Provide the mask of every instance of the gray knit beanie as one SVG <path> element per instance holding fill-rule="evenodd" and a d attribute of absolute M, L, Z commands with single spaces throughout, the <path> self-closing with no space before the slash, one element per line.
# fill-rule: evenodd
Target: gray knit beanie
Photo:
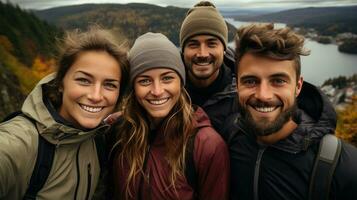
<path fill-rule="evenodd" d="M 180 45 L 183 50 L 184 46 L 187 40 L 193 36 L 197 35 L 206 34 L 215 36 L 219 38 L 223 44 L 226 50 L 228 38 L 228 29 L 225 20 L 216 8 L 212 6 L 200 6 L 198 7 L 194 7 L 189 10 L 181 26 L 180 35 Z"/>
<path fill-rule="evenodd" d="M 160 33 L 156 33 L 148 32 L 141 36 L 136 39 L 134 44 L 129 52 L 128 57 L 130 64 L 130 83 L 133 83 L 134 79 L 141 73 L 150 69 L 157 68 L 168 68 L 173 70 L 177 72 L 181 79 L 184 85 L 185 83 L 185 68 L 181 58 L 180 53 L 178 49 L 167 37 Z"/>

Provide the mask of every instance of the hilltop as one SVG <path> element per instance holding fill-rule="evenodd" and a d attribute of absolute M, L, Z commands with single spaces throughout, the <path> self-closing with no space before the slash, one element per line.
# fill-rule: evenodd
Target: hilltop
<path fill-rule="evenodd" d="M 313 28 L 318 31 L 322 35 L 335 35 L 339 33 L 349 32 L 357 34 L 357 6 L 346 6 L 344 7 L 314 7 L 295 9 L 287 10 L 266 14 L 254 16 L 241 16 L 235 19 L 242 21 L 272 22 L 284 23 L 290 26 L 295 27 Z"/>
<path fill-rule="evenodd" d="M 165 35 L 178 46 L 179 44 L 179 32 L 181 24 L 188 10 L 189 9 L 171 6 L 163 7 L 149 4 L 137 3 L 132 3 L 128 4 L 88 4 L 68 6 L 54 8 L 43 10 L 35 11 L 35 14 L 40 18 L 65 30 L 70 30 L 76 28 L 84 29 L 91 24 L 98 24 L 105 28 L 113 30 L 121 39 L 126 39 L 131 42 L 141 35 L 149 31 L 154 32 L 160 32 Z M 233 39 L 236 30 L 234 26 L 228 24 L 229 30 L 229 38 Z"/>

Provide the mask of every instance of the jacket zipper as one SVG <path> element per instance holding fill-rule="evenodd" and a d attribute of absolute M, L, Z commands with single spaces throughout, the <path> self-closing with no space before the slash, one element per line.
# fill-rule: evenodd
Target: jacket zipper
<path fill-rule="evenodd" d="M 89 198 L 89 196 L 91 188 L 92 175 L 91 172 L 91 163 L 88 163 L 87 167 L 88 173 L 87 172 L 88 178 L 88 182 L 87 189 L 86 198 L 84 198 L 88 200 Z"/>
<path fill-rule="evenodd" d="M 81 146 L 81 144 L 78 148 L 76 155 L 76 163 L 77 179 L 77 184 L 76 186 L 74 200 L 78 199 L 77 198 L 77 195 L 80 182 L 80 177 L 79 162 L 79 151 Z"/>
<path fill-rule="evenodd" d="M 260 167 L 262 156 L 266 148 L 265 147 L 261 149 L 258 152 L 257 159 L 255 165 L 254 177 L 253 190 L 254 196 L 254 200 L 259 200 L 259 196 L 258 194 L 259 190 L 258 189 L 259 179 Z"/>

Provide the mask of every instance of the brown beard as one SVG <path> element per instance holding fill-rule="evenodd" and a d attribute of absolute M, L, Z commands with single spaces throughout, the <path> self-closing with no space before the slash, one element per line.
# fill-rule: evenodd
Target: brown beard
<path fill-rule="evenodd" d="M 239 101 L 238 104 L 239 108 L 242 118 L 243 122 L 246 126 L 247 132 L 252 133 L 257 136 L 265 136 L 270 135 L 280 130 L 295 114 L 297 110 L 297 105 L 296 100 L 293 105 L 286 110 L 279 114 L 277 118 L 272 122 L 264 122 L 256 123 L 253 118 L 251 114 L 246 107 L 244 107 Z M 259 124 L 264 124 L 264 126 L 263 126 Z"/>

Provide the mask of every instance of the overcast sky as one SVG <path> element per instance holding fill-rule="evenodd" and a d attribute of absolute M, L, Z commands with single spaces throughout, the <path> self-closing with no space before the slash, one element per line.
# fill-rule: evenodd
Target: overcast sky
<path fill-rule="evenodd" d="M 259 8 L 274 8 L 278 7 L 287 8 L 294 8 L 312 6 L 316 7 L 333 6 L 357 5 L 357 0 L 214 0 L 212 1 L 219 9 L 236 8 L 244 8 L 248 9 Z M 27 9 L 42 9 L 60 6 L 69 5 L 89 3 L 119 3 L 123 4 L 137 2 L 154 4 L 158 5 L 163 6 L 171 5 L 181 7 L 191 7 L 200 0 L 115 0 L 51 0 L 0 0 L 3 2 L 9 1 L 17 4 L 21 7 Z"/>

